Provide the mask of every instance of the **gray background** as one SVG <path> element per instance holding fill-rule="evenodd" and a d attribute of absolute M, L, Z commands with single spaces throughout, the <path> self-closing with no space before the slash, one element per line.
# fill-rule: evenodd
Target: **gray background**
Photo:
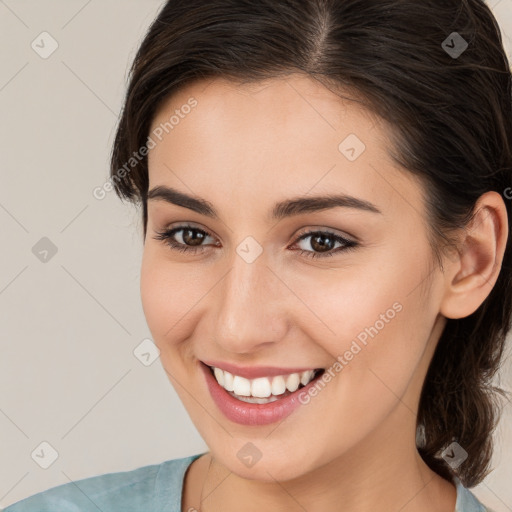
<path fill-rule="evenodd" d="M 148 27 L 165 1 L 161 0 L 0 0 L 0 37 L 1 49 L 0 86 L 0 177 L 1 266 L 0 271 L 0 334 L 2 354 L 0 361 L 0 509 L 27 496 L 56 485 L 107 472 L 123 471 L 207 450 L 155 356 L 141 356 L 147 345 L 137 346 L 151 336 L 142 311 L 139 288 L 142 225 L 137 208 L 121 202 L 112 191 L 99 201 L 91 192 L 107 181 L 109 155 L 125 90 L 128 68 Z M 497 434 L 493 473 L 472 492 L 498 512 L 512 511 L 512 403 L 507 403 Z M 502 28 L 507 52 L 511 58 L 512 0 L 493 0 L 489 2 Z M 512 391 L 512 357 L 500 374 L 502 386 Z M 47 57 L 54 43 L 59 47 Z M 52 462 L 53 449 L 58 457 Z"/>

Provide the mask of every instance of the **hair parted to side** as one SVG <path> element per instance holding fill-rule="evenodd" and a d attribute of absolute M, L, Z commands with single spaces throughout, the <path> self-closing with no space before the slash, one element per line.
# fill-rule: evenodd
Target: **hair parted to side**
<path fill-rule="evenodd" d="M 365 107 L 385 121 L 390 128 L 390 154 L 399 165 L 419 177 L 425 188 L 432 250 L 440 263 L 441 247 L 454 243 L 449 234 L 464 228 L 471 219 L 477 199 L 490 189 L 504 195 L 510 228 L 499 278 L 483 304 L 466 319 L 448 320 L 425 379 L 420 400 L 417 424 L 424 437 L 417 449 L 427 464 L 442 477 L 458 476 L 466 488 L 478 485 L 489 472 L 493 445 L 492 434 L 498 422 L 500 405 L 496 395 L 506 393 L 491 382 L 501 364 L 512 315 L 512 202 L 510 193 L 512 185 L 512 92 L 511 69 L 503 47 L 500 29 L 489 7 L 480 0 L 257 0 L 169 0 L 162 8 L 138 50 L 131 69 L 127 92 L 112 151 L 110 175 L 118 197 L 142 205 L 143 226 L 146 237 L 148 179 L 147 156 L 132 163 L 128 173 L 125 164 L 147 143 L 151 123 L 162 101 L 188 83 L 205 78 L 222 77 L 245 83 L 285 76 L 297 72 L 306 73 L 329 87 L 354 93 Z M 469 455 L 457 469 L 452 469 L 439 454 L 455 440 Z M 455 31 L 469 44 L 459 57 L 450 56 L 441 44 Z"/>

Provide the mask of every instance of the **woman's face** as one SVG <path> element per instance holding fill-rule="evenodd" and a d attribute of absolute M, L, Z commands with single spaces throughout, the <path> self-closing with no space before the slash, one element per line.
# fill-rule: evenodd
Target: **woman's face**
<path fill-rule="evenodd" d="M 295 478 L 342 456 L 353 463 L 383 456 L 398 463 L 413 452 L 418 398 L 430 359 L 444 323 L 439 311 L 443 290 L 440 274 L 432 268 L 421 185 L 390 160 L 385 126 L 354 102 L 345 101 L 305 75 L 293 75 L 252 85 L 239 85 L 220 79 L 193 83 L 165 101 L 154 118 L 150 133 L 148 221 L 141 272 L 141 294 L 145 315 L 166 372 L 213 456 L 230 470 L 245 478 L 266 480 Z M 268 405 L 250 404 L 228 395 L 204 369 L 203 362 L 232 371 L 235 375 L 261 378 L 249 389 L 265 394 L 295 380 L 286 376 L 295 370 L 325 369 L 325 373 L 306 387 Z M 157 187 L 168 187 L 202 202 L 202 209 L 174 204 L 178 195 L 150 193 Z M 319 197 L 349 196 L 354 199 L 325 204 Z M 157 239 L 159 234 L 180 227 L 168 239 Z M 248 381 L 236 377 L 239 394 Z M 172 242 L 189 253 L 171 248 Z"/>

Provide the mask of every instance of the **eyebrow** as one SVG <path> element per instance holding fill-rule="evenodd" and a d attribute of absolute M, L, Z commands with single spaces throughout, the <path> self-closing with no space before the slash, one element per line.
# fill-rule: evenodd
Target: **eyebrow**
<path fill-rule="evenodd" d="M 302 214 L 320 211 L 337 207 L 343 207 L 356 209 L 381 214 L 383 213 L 371 202 L 348 195 L 333 195 L 332 194 L 319 196 L 301 196 L 281 201 L 275 204 L 270 213 L 270 220 L 280 220 L 284 218 Z M 167 186 L 155 186 L 147 195 L 147 200 L 160 200 L 192 210 L 202 215 L 218 220 L 219 216 L 218 213 L 211 203 L 199 197 L 192 196 Z"/>

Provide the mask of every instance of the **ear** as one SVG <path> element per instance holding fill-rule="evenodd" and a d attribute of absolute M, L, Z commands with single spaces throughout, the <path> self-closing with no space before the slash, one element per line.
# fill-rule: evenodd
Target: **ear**
<path fill-rule="evenodd" d="M 475 206 L 475 214 L 473 219 L 462 231 L 458 248 L 458 255 L 450 257 L 445 268 L 445 292 L 441 303 L 440 312 L 447 318 L 455 319 L 467 317 L 477 310 L 489 294 L 497 280 L 500 271 L 508 236 L 508 222 L 506 206 L 500 194 L 494 191 L 490 191 L 480 196 Z"/>

